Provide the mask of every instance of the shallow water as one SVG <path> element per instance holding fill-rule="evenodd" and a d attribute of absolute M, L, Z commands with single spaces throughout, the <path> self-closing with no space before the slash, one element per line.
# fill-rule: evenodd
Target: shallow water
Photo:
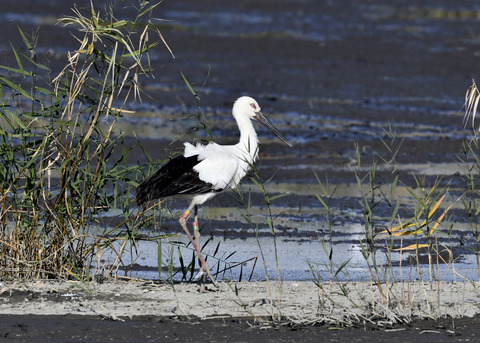
<path fill-rule="evenodd" d="M 175 54 L 174 60 L 165 48 L 160 47 L 152 53 L 152 63 L 156 68 L 155 77 L 143 80 L 143 86 L 153 98 L 129 106 L 135 113 L 124 116 L 118 127 L 133 143 L 136 135 L 154 159 L 165 159 L 180 143 L 169 143 L 195 124 L 182 118 L 197 111 L 197 100 L 190 94 L 180 74 L 181 69 L 198 92 L 204 117 L 216 141 L 227 144 L 235 142 L 238 132 L 230 112 L 233 101 L 242 94 L 254 95 L 268 116 L 295 146 L 291 149 L 283 145 L 262 128 L 258 127 L 261 144 L 259 170 L 264 179 L 273 178 L 266 186 L 270 195 L 289 194 L 272 201 L 276 237 L 274 241 L 267 223 L 267 211 L 262 194 L 248 179 L 242 185 L 243 192 L 251 195 L 251 226 L 243 219 L 248 207 L 239 205 L 234 194 L 221 194 L 201 208 L 202 235 L 211 239 L 203 250 L 210 255 L 210 266 L 220 258 L 220 269 L 245 261 L 245 265 L 227 271 L 220 277 L 264 279 L 264 255 L 269 277 L 276 277 L 275 246 L 281 275 L 284 280 L 329 279 L 329 241 L 332 236 L 334 273 L 345 261 L 349 264 L 336 276 L 341 279 L 365 280 L 370 277 L 361 247 L 366 241 L 364 196 L 368 194 L 368 186 L 358 187 L 355 175 L 365 176 L 376 160 L 376 185 L 383 185 L 376 198 L 386 197 L 375 208 L 375 230 L 379 232 L 398 223 L 390 223 L 395 204 L 400 201 L 399 217 L 403 220 L 413 217 L 415 203 L 408 189 L 421 193 L 417 180 L 427 189 L 438 179 L 442 186 L 450 185 L 443 209 L 457 199 L 467 185 L 464 175 L 469 167 L 458 160 L 462 157 L 462 141 L 471 135 L 471 128 L 464 128 L 462 107 L 465 92 L 478 72 L 480 8 L 469 1 L 425 1 L 420 5 L 415 1 L 390 2 L 377 0 L 366 3 L 346 1 L 210 1 L 203 3 L 183 1 L 167 1 L 159 7 L 157 17 L 170 20 L 161 23 L 160 30 Z M 0 17 L 5 26 L 0 48 L 5 52 L 9 46 L 8 38 L 16 35 L 15 21 L 28 30 L 40 25 L 40 50 L 60 69 L 68 50 L 76 46 L 67 29 L 54 24 L 57 17 L 70 14 L 71 1 L 51 0 L 47 2 L 20 2 L 5 4 Z M 439 230 L 439 246 L 453 252 L 456 272 L 478 280 L 472 233 L 461 204 L 457 203 Z M 377 262 L 391 269 L 395 278 L 417 278 L 419 273 L 408 252 L 391 251 L 391 255 L 386 254 L 387 239 L 377 239 Z M 157 279 L 157 243 L 141 241 L 135 261 L 136 275 Z M 160 232 L 175 233 L 181 231 L 176 218 L 186 206 L 183 201 L 170 202 L 172 218 L 166 220 Z M 331 198 L 332 221 L 329 229 L 327 212 L 317 198 L 323 192 L 313 172 L 335 192 Z M 442 280 L 460 279 L 440 262 Z M 392 193 L 390 189 L 395 176 L 396 170 L 402 183 Z M 420 260 L 424 277 L 428 276 L 427 259 Z M 140 155 L 133 155 L 131 161 L 146 162 Z M 125 6 L 120 15 L 127 16 L 132 12 Z M 356 143 L 362 162 L 357 165 Z M 187 241 L 182 235 L 169 240 Z M 414 241 L 405 238 L 404 246 Z M 400 240 L 396 240 L 394 248 L 400 247 Z M 104 255 L 104 263 L 108 265 L 109 257 Z"/>

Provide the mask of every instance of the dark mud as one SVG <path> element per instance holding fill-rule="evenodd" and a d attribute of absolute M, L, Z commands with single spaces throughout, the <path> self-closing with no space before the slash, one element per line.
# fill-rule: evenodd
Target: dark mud
<path fill-rule="evenodd" d="M 256 342 L 260 340 L 264 342 L 399 342 L 475 342 L 479 340 L 480 317 L 454 319 L 450 318 L 443 318 L 435 320 L 415 320 L 410 325 L 379 329 L 361 325 L 353 327 L 319 325 L 306 327 L 296 327 L 280 326 L 276 328 L 269 328 L 252 319 L 232 319 L 184 322 L 177 319 L 141 318 L 127 319 L 123 322 L 100 319 L 96 317 L 74 316 L 28 316 L 0 315 L 0 342 L 84 342 L 205 342 Z"/>

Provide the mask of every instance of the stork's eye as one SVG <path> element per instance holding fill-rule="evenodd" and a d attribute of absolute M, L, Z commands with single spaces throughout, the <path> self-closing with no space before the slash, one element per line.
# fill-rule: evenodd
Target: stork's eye
<path fill-rule="evenodd" d="M 257 110 L 257 108 L 255 104 L 254 103 L 250 103 L 250 106 L 255 110 Z"/>

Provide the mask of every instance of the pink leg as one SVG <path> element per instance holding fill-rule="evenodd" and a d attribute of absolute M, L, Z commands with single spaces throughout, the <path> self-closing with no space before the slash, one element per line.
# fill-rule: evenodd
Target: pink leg
<path fill-rule="evenodd" d="M 199 249 L 200 245 L 200 233 L 198 230 L 198 221 L 197 216 L 195 211 L 194 231 L 196 242 L 195 242 L 188 229 L 186 225 L 187 220 L 190 216 L 190 212 L 193 206 L 191 205 L 184 213 L 180 218 L 179 221 L 184 231 L 187 235 L 190 241 L 196 252 L 201 264 L 200 272 L 206 272 L 209 277 L 214 285 L 216 285 L 210 270 Z"/>

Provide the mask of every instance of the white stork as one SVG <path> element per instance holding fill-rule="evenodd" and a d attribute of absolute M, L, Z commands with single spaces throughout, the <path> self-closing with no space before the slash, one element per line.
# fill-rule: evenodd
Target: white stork
<path fill-rule="evenodd" d="M 207 274 L 214 284 L 214 279 L 200 251 L 200 234 L 198 227 L 197 206 L 202 204 L 223 190 L 234 188 L 247 173 L 258 156 L 258 138 L 250 119 L 255 119 L 266 127 L 288 146 L 292 146 L 267 118 L 261 112 L 261 108 L 252 97 L 242 96 L 234 104 L 232 112 L 240 130 L 240 142 L 234 145 L 221 145 L 211 142 L 206 145 L 198 143 L 195 146 L 189 143 L 184 143 L 185 147 L 184 154 L 172 159 L 158 171 L 140 184 L 136 190 L 136 200 L 138 205 L 160 198 L 177 195 L 187 195 L 191 200 L 189 207 L 178 220 L 187 235 L 197 254 L 201 264 L 197 279 Z M 196 241 L 194 241 L 186 225 L 189 216 L 194 208 L 194 216 L 193 229 Z"/>

